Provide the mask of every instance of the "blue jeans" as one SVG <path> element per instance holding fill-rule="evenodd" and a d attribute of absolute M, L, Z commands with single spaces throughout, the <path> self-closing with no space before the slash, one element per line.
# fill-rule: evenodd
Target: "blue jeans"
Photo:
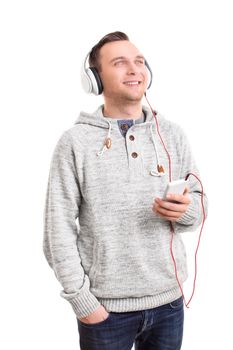
<path fill-rule="evenodd" d="M 81 350 L 131 350 L 135 343 L 135 350 L 177 350 L 181 349 L 183 333 L 184 312 L 183 307 L 183 301 L 182 297 L 170 303 L 155 308 L 139 311 L 118 313 L 114 312 L 110 312 L 108 318 L 98 323 L 92 324 L 85 324 L 77 318 Z"/>

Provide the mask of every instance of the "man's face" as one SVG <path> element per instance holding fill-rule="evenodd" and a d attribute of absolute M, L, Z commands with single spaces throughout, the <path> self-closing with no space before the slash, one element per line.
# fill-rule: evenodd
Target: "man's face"
<path fill-rule="evenodd" d="M 108 43 L 103 46 L 100 51 L 100 58 L 101 72 L 99 72 L 104 88 L 103 95 L 107 98 L 113 99 L 123 103 L 126 102 L 141 101 L 142 98 L 147 87 L 148 81 L 147 69 L 145 65 L 145 60 L 143 56 L 131 42 L 127 41 L 116 41 L 114 42 Z"/>

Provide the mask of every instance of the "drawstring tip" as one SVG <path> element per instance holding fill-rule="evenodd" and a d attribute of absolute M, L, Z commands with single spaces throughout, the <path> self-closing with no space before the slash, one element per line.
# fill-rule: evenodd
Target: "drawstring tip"
<path fill-rule="evenodd" d="M 165 173 L 164 169 L 162 165 L 157 165 L 157 169 L 159 173 Z"/>
<path fill-rule="evenodd" d="M 165 175 L 166 174 L 161 172 L 160 174 L 158 171 L 151 170 L 150 173 L 150 175 L 157 177 L 161 177 Z"/>
<path fill-rule="evenodd" d="M 108 137 L 107 139 L 106 137 L 105 144 L 108 150 L 109 149 L 110 149 L 112 145 L 112 143 L 111 138 Z"/>
<path fill-rule="evenodd" d="M 101 151 L 97 152 L 96 155 L 98 156 L 102 156 L 103 154 L 106 150 L 111 148 L 112 144 L 111 138 L 106 138 L 104 145 Z"/>

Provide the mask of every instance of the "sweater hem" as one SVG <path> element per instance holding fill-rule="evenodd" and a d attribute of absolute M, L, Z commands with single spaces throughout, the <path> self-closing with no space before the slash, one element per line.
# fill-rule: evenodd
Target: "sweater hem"
<path fill-rule="evenodd" d="M 143 310 L 158 307 L 171 302 L 177 299 L 182 295 L 178 286 L 168 291 L 155 295 L 150 295 L 141 297 L 117 298 L 97 298 L 100 303 L 105 307 L 108 312 L 126 312 Z"/>

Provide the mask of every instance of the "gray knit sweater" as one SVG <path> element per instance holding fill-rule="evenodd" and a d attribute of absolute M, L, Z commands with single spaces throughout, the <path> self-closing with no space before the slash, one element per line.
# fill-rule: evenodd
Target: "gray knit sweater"
<path fill-rule="evenodd" d="M 127 130 L 125 139 L 121 134 L 116 119 L 104 117 L 101 106 L 92 114 L 81 112 L 74 126 L 63 132 L 57 143 L 52 156 L 48 182 L 44 212 L 44 231 L 43 250 L 49 264 L 63 288 L 60 295 L 70 302 L 78 319 L 93 313 L 102 303 L 108 312 L 121 312 L 134 311 L 152 308 L 173 301 L 181 295 L 176 279 L 170 251 L 170 235 L 169 222 L 160 217 L 152 211 L 153 202 L 156 197 L 162 197 L 168 181 L 168 160 L 156 130 L 154 117 L 148 107 L 142 106 L 146 116 L 145 122 L 135 124 Z M 157 113 L 161 133 L 170 154 L 172 163 L 172 180 L 184 178 L 188 172 L 198 173 L 188 142 L 180 127 L 166 119 Z M 181 284 L 187 279 L 186 253 L 180 233 L 195 230 L 200 224 L 202 219 L 199 184 L 194 178 L 189 181 L 191 201 L 187 211 L 174 225 L 175 231 L 173 248 Z M 164 177 L 157 173 L 157 163 L 164 165 L 165 171 Z M 107 147 L 105 143 L 107 137 L 109 141 Z"/>

